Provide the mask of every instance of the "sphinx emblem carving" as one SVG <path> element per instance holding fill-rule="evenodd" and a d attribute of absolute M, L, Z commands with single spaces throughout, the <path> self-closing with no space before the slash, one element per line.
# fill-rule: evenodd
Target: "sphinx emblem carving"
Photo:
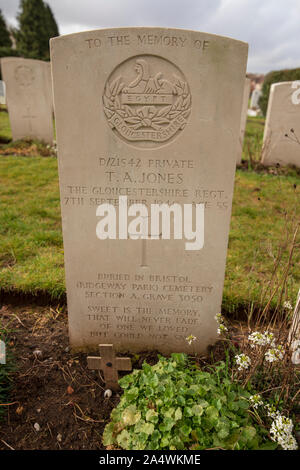
<path fill-rule="evenodd" d="M 128 141 L 137 142 L 151 142 L 156 145 L 169 140 L 180 132 L 185 126 L 191 110 L 191 93 L 187 82 L 183 75 L 176 66 L 162 58 L 148 55 L 130 59 L 119 66 L 109 78 L 106 84 L 103 96 L 104 111 L 110 126 L 120 137 Z"/>

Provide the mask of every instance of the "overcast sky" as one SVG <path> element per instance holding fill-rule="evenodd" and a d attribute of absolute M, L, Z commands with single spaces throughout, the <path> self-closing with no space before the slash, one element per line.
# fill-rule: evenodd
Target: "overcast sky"
<path fill-rule="evenodd" d="M 48 0 L 56 19 L 61 34 L 65 34 L 106 27 L 137 26 L 160 26 L 192 29 L 232 37 L 249 43 L 249 51 L 248 72 L 264 73 L 273 70 L 300 67 L 300 0 Z M 17 13 L 20 0 L 0 0 L 0 7 L 8 23 L 15 26 Z"/>

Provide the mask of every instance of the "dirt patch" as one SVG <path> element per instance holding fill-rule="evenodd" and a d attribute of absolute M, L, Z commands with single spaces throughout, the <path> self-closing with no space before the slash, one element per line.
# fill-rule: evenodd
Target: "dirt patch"
<path fill-rule="evenodd" d="M 4 307 L 0 310 L 1 324 L 9 330 L 10 342 L 8 346 L 15 358 L 18 369 L 12 378 L 12 387 L 7 416 L 0 424 L 0 450 L 11 449 L 103 449 L 101 439 L 102 433 L 112 410 L 118 403 L 120 397 L 115 394 L 108 400 L 103 397 L 104 383 L 99 372 L 87 370 L 86 355 L 82 354 L 74 356 L 69 353 L 66 312 L 47 307 Z"/>
<path fill-rule="evenodd" d="M 31 450 L 86 449 L 93 450 L 104 449 L 102 442 L 102 435 L 105 425 L 109 422 L 111 410 L 119 403 L 120 395 L 114 393 L 111 398 L 104 398 L 105 385 L 100 372 L 88 370 L 87 365 L 86 354 L 70 354 L 67 326 L 67 314 L 65 306 L 56 307 L 52 306 L 22 305 L 5 305 L 0 310 L 1 325 L 8 331 L 9 343 L 7 347 L 13 355 L 17 369 L 11 377 L 12 385 L 8 404 L 4 405 L 8 412 L 0 424 L 0 450 L 14 449 L 19 450 Z M 225 359 L 226 352 L 232 356 L 233 352 L 228 350 L 226 341 L 218 341 L 208 352 L 208 356 L 196 357 L 200 368 Z M 138 354 L 125 354 L 131 357 L 133 368 L 140 368 L 145 360 L 152 365 L 158 361 L 158 351 L 146 351 Z M 230 326 L 230 332 L 234 345 L 238 347 L 248 333 L 247 324 L 236 323 Z"/>
<path fill-rule="evenodd" d="M 105 386 L 101 373 L 87 369 L 86 354 L 71 355 L 68 338 L 66 307 L 27 305 L 5 305 L 0 310 L 1 325 L 9 332 L 9 349 L 13 354 L 17 369 L 11 378 L 12 384 L 6 416 L 0 423 L 0 450 L 14 449 L 19 450 L 86 449 L 93 450 L 102 449 L 102 434 L 105 426 L 109 421 L 111 411 L 118 404 L 120 397 L 117 393 L 108 399 L 103 397 Z M 145 351 L 138 354 L 125 354 L 131 357 L 133 368 L 141 368 L 144 361 L 152 365 L 158 361 L 158 351 Z M 224 358 L 224 346 L 216 346 L 217 358 Z"/>

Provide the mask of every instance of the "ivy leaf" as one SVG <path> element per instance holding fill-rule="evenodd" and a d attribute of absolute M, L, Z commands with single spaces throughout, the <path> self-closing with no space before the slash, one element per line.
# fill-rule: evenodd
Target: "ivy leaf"
<path fill-rule="evenodd" d="M 122 420 L 125 426 L 130 426 L 136 424 L 141 418 L 141 412 L 136 410 L 136 406 L 135 405 L 131 405 L 124 410 L 122 414 Z"/>
<path fill-rule="evenodd" d="M 175 412 L 174 418 L 176 422 L 177 421 L 180 420 L 182 417 L 182 412 L 181 408 L 178 407 Z"/>
<path fill-rule="evenodd" d="M 202 416 L 204 410 L 202 406 L 200 405 L 194 405 L 192 408 L 192 412 L 194 416 Z"/>
<path fill-rule="evenodd" d="M 172 408 L 167 409 L 164 414 L 165 414 L 165 417 L 172 418 L 175 412 L 175 408 L 171 407 Z"/>
<path fill-rule="evenodd" d="M 149 421 L 153 423 L 157 423 L 158 421 L 158 414 L 155 410 L 151 409 L 149 409 L 146 414 L 146 421 Z"/>
<path fill-rule="evenodd" d="M 165 432 L 170 431 L 173 427 L 175 423 L 175 421 L 173 419 L 169 418 L 165 418 L 163 422 L 159 425 L 159 430 L 163 432 Z"/>
<path fill-rule="evenodd" d="M 161 447 L 168 447 L 169 445 L 169 437 L 165 436 L 161 439 Z"/>
<path fill-rule="evenodd" d="M 130 435 L 128 431 L 127 430 L 123 430 L 117 437 L 117 441 L 118 445 L 122 448 L 127 449 L 129 448 L 130 439 Z"/>
<path fill-rule="evenodd" d="M 250 426 L 247 426 L 243 429 L 241 437 L 247 441 L 251 441 L 256 435 L 256 429 L 254 427 Z"/>
<path fill-rule="evenodd" d="M 185 398 L 181 395 L 178 395 L 177 398 L 177 403 L 182 406 L 184 406 L 186 402 Z"/>
<path fill-rule="evenodd" d="M 154 431 L 154 425 L 151 423 L 144 423 L 140 428 L 140 432 L 146 434 L 147 436 L 151 435 Z"/>
<path fill-rule="evenodd" d="M 139 394 L 139 389 L 136 387 L 131 387 L 129 391 L 128 389 L 127 396 L 128 401 L 135 401 Z"/>
<path fill-rule="evenodd" d="M 183 435 L 187 437 L 188 437 L 192 430 L 191 426 L 190 426 L 187 424 L 186 424 L 182 426 L 180 430 Z"/>
<path fill-rule="evenodd" d="M 102 439 L 104 447 L 105 446 L 113 445 L 115 441 L 113 437 L 114 426 L 114 422 L 110 422 L 105 428 Z"/>
<path fill-rule="evenodd" d="M 225 425 L 223 425 L 218 432 L 217 435 L 219 439 L 224 439 L 228 437 L 229 435 L 229 426 Z"/>

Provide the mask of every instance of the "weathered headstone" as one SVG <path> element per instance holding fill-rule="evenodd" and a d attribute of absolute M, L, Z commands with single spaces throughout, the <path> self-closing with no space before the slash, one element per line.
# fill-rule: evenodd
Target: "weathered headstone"
<path fill-rule="evenodd" d="M 11 57 L 1 59 L 1 63 L 2 75 L 6 84 L 6 98 L 13 138 L 13 141 L 27 137 L 35 138 L 50 144 L 53 142 L 53 116 L 52 111 L 53 107 L 50 75 L 51 73 L 50 64 L 46 62 L 38 60 Z"/>
<path fill-rule="evenodd" d="M 283 82 L 271 85 L 264 135 L 262 157 L 262 163 L 266 165 L 277 165 L 275 164 L 286 165 L 291 164 L 300 167 L 300 82 Z"/>
<path fill-rule="evenodd" d="M 121 357 L 119 358 L 115 356 L 115 352 L 112 344 L 100 344 L 99 347 L 101 357 L 95 357 L 91 356 L 87 358 L 88 362 L 88 368 L 94 370 L 99 370 L 103 371 L 104 379 L 106 388 L 116 391 L 119 387 L 118 382 L 118 371 L 131 371 L 132 369 L 131 359 L 129 358 Z"/>
<path fill-rule="evenodd" d="M 6 346 L 4 341 L 2 340 L 0 340 L 0 364 L 6 364 Z"/>
<path fill-rule="evenodd" d="M 5 82 L 1 80 L 0 81 L 0 103 L 1 105 L 5 105 L 6 104 L 6 100 L 5 95 L 6 97 L 5 88 Z"/>
<path fill-rule="evenodd" d="M 255 88 L 252 93 L 250 103 L 250 108 L 255 110 L 258 109 L 259 109 L 259 100 L 262 94 L 262 92 L 260 88 Z"/>
<path fill-rule="evenodd" d="M 251 80 L 248 78 L 245 79 L 244 91 L 242 108 L 240 126 L 240 133 L 238 149 L 237 156 L 237 164 L 241 163 L 243 146 L 247 119 L 248 105 L 250 92 Z"/>
<path fill-rule="evenodd" d="M 115 350 L 139 351 L 145 349 L 157 349 L 163 353 L 191 350 L 185 338 L 192 333 L 198 338 L 192 343 L 195 350 L 202 351 L 217 338 L 217 326 L 214 316 L 220 311 L 221 305 L 234 179 L 247 56 L 247 44 L 227 38 L 185 30 L 156 28 L 127 28 L 90 31 L 51 39 L 51 55 L 58 149 L 70 338 L 72 347 L 87 349 L 102 343 L 112 343 Z M 116 239 L 99 240 L 97 230 L 99 219 L 97 207 L 104 203 L 113 204 L 120 213 L 123 206 L 118 207 L 120 197 L 127 198 L 128 208 L 134 203 L 142 203 L 148 208 L 154 204 L 204 204 L 204 248 L 192 251 L 186 250 L 185 239 L 165 240 L 159 231 L 154 239 L 131 239 L 131 230 Z M 120 218 L 119 229 L 125 226 Z"/>
<path fill-rule="evenodd" d="M 290 328 L 288 341 L 290 345 L 291 354 L 292 354 L 291 358 L 292 362 L 296 365 L 300 365 L 300 290 L 299 290 L 295 307 L 292 320 L 292 324 Z"/>

